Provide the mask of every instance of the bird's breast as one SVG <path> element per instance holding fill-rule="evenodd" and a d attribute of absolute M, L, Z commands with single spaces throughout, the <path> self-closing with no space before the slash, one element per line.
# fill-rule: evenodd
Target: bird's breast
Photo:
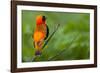
<path fill-rule="evenodd" d="M 37 26 L 35 31 L 34 34 L 34 39 L 36 42 L 40 41 L 40 40 L 45 38 L 46 36 L 46 27 L 42 25 L 41 26 Z"/>
<path fill-rule="evenodd" d="M 41 38 L 42 40 L 44 36 L 43 32 L 37 31 L 35 32 L 34 33 L 34 40 L 37 42 L 41 40 Z"/>

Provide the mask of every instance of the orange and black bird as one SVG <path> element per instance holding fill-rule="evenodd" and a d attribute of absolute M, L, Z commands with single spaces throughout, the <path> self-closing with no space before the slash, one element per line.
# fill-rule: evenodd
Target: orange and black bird
<path fill-rule="evenodd" d="M 46 17 L 41 15 L 38 15 L 36 18 L 36 25 L 33 35 L 32 36 L 34 37 L 32 37 L 34 41 L 33 42 L 35 50 L 35 54 L 36 56 L 41 55 L 42 49 L 43 44 L 44 42 L 47 38 L 49 34 L 49 29 L 46 23 Z"/>

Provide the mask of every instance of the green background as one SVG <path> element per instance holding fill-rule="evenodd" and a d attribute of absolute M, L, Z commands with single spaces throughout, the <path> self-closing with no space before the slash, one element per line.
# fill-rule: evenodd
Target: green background
<path fill-rule="evenodd" d="M 90 55 L 90 37 L 90 14 L 88 13 L 79 13 L 57 12 L 38 11 L 24 10 L 22 10 L 22 62 L 31 62 L 33 58 L 33 62 L 40 61 L 48 61 L 48 60 L 52 61 L 69 60 L 76 60 L 89 59 Z M 51 34 L 56 26 L 58 25 L 56 24 L 60 24 L 60 26 L 59 28 L 50 40 L 46 46 L 43 50 L 41 56 L 38 56 L 35 60 L 35 54 L 34 56 L 35 50 L 33 44 L 32 34 L 33 34 L 36 24 L 36 16 L 39 15 L 43 15 L 47 18 L 46 22 L 49 28 L 49 34 Z M 65 51 L 62 51 L 63 50 Z"/>

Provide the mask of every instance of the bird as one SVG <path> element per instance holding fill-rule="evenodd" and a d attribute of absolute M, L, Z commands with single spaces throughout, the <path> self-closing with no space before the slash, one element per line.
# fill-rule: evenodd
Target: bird
<path fill-rule="evenodd" d="M 36 24 L 35 29 L 32 36 L 33 40 L 34 40 L 33 43 L 35 50 L 35 56 L 37 56 L 41 55 L 42 51 L 42 47 L 44 42 L 48 37 L 49 33 L 49 29 L 47 24 L 46 23 L 46 17 L 42 15 L 37 15 L 36 18 Z"/>

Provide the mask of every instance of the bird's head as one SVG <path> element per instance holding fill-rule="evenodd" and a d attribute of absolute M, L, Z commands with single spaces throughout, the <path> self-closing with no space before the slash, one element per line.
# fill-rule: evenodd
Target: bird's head
<path fill-rule="evenodd" d="M 45 16 L 39 15 L 36 17 L 36 24 L 38 25 L 45 24 L 46 18 Z"/>

